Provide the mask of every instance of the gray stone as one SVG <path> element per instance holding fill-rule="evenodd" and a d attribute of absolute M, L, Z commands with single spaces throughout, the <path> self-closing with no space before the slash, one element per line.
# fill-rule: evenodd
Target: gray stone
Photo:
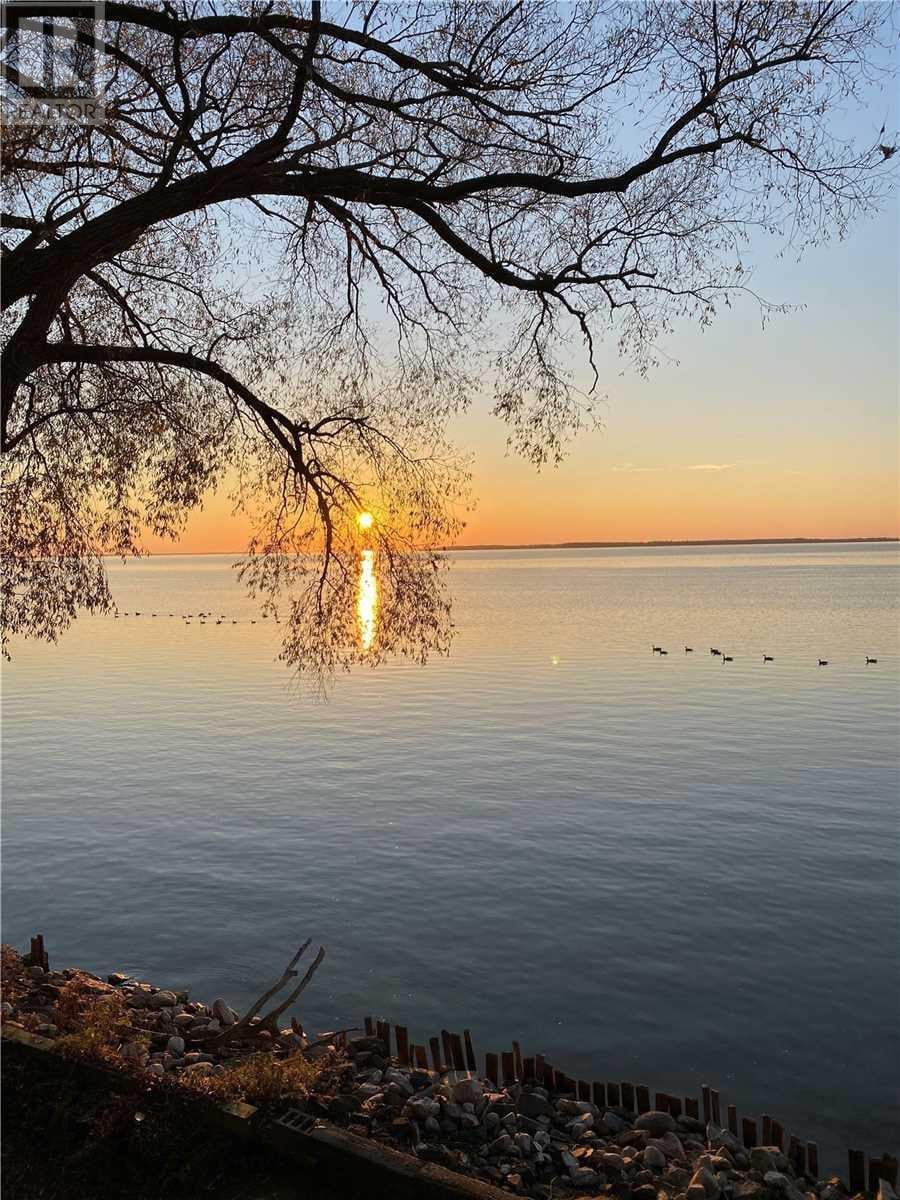
<path fill-rule="evenodd" d="M 149 995 L 146 1003 L 148 1007 L 155 1010 L 174 1006 L 177 1002 L 177 998 L 174 992 L 167 990 L 161 990 Z"/>
<path fill-rule="evenodd" d="M 642 1155 L 642 1161 L 645 1166 L 654 1170 L 664 1170 L 667 1161 L 665 1154 L 656 1146 L 650 1145 L 643 1150 Z"/>
<path fill-rule="evenodd" d="M 555 1113 L 552 1104 L 543 1096 L 536 1092 L 523 1092 L 518 1099 L 517 1106 L 519 1113 L 530 1118 L 536 1118 L 542 1116 L 552 1117 Z"/>
<path fill-rule="evenodd" d="M 511 1136 L 507 1134 L 503 1134 L 492 1142 L 488 1148 L 489 1154 L 495 1157 L 509 1152 L 513 1146 L 513 1140 Z"/>
<path fill-rule="evenodd" d="M 647 1132 L 654 1137 L 661 1137 L 677 1128 L 675 1119 L 668 1113 L 655 1110 L 651 1110 L 637 1117 L 633 1127 Z"/>
<path fill-rule="evenodd" d="M 577 1187 L 587 1187 L 592 1185 L 598 1181 L 598 1174 L 588 1167 L 579 1166 L 569 1172 L 570 1182 Z"/>
<path fill-rule="evenodd" d="M 3 1017 L 9 1017 L 13 1015 L 14 1009 L 12 1004 L 7 1001 L 3 1001 L 0 1005 L 0 1011 Z"/>
<path fill-rule="evenodd" d="M 750 1149 L 749 1154 L 750 1167 L 764 1175 L 768 1172 L 777 1170 L 777 1147 L 758 1146 Z"/>
<path fill-rule="evenodd" d="M 692 1189 L 702 1188 L 707 1200 L 717 1200 L 720 1190 L 718 1182 L 714 1174 L 707 1167 L 701 1167 L 692 1177 L 688 1186 L 688 1196 L 692 1196 Z"/>
<path fill-rule="evenodd" d="M 184 1068 L 184 1074 L 193 1077 L 206 1077 L 212 1075 L 214 1069 L 212 1064 L 208 1062 L 200 1062 L 188 1065 Z"/>
<path fill-rule="evenodd" d="M 183 1054 L 185 1049 L 185 1042 L 183 1038 L 179 1036 L 172 1036 L 167 1040 L 166 1049 L 168 1052 L 179 1056 Z"/>
<path fill-rule="evenodd" d="M 515 1143 L 520 1153 L 524 1157 L 528 1157 L 532 1152 L 532 1137 L 527 1133 L 521 1132 L 515 1135 Z"/>
<path fill-rule="evenodd" d="M 219 997 L 213 1001 L 212 1010 L 214 1017 L 217 1018 L 221 1025 L 225 1027 L 231 1026 L 237 1019 L 235 1014 L 223 998 Z"/>
<path fill-rule="evenodd" d="M 483 1088 L 480 1082 L 474 1078 L 468 1078 L 455 1082 L 452 1087 L 453 1100 L 460 1104 L 469 1103 L 476 1104 L 480 1102 L 483 1096 Z"/>

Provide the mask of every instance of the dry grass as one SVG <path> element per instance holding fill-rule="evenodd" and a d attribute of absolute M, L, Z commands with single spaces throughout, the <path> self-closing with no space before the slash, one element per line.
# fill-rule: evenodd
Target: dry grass
<path fill-rule="evenodd" d="M 96 987 L 96 981 L 76 977 L 68 982 L 60 991 L 56 1004 L 57 1025 L 64 1034 L 56 1040 L 57 1050 L 73 1056 L 91 1058 L 106 1062 L 120 1062 L 117 1046 L 129 1032 L 129 1013 L 121 994 Z"/>
<path fill-rule="evenodd" d="M 329 1058 L 310 1062 L 299 1053 L 284 1059 L 276 1059 L 269 1053 L 263 1052 L 250 1056 L 228 1067 L 225 1072 L 214 1076 L 197 1076 L 190 1072 L 182 1073 L 178 1079 L 178 1084 L 187 1090 L 220 1101 L 245 1100 L 250 1103 L 263 1104 L 285 1096 L 306 1096 L 319 1085 L 319 1081 L 334 1070 L 335 1064 Z"/>

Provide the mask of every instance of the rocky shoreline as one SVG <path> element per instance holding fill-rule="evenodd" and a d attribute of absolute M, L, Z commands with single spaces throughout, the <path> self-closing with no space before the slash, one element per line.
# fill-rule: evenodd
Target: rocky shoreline
<path fill-rule="evenodd" d="M 282 1068 L 303 1064 L 297 1076 L 279 1075 L 281 1088 L 266 1097 L 273 1111 L 298 1108 L 452 1170 L 539 1200 L 552 1200 L 562 1194 L 629 1200 L 847 1200 L 851 1193 L 839 1178 L 819 1179 L 797 1171 L 779 1146 L 744 1147 L 730 1131 L 690 1116 L 651 1111 L 639 1114 L 620 1106 L 601 1106 L 527 1082 L 500 1087 L 471 1071 L 434 1071 L 400 1064 L 377 1035 L 322 1034 L 311 1040 L 295 1021 L 277 1034 L 251 1027 L 252 1035 L 223 1041 L 222 1034 L 238 1022 L 238 1014 L 220 997 L 208 1005 L 119 973 L 102 978 L 74 968 L 56 972 L 23 959 L 4 946 L 2 1020 L 58 1042 L 62 1051 L 101 1056 L 107 1063 L 143 1076 L 149 1086 L 180 1085 L 215 1096 L 219 1088 L 244 1086 L 250 1076 L 244 1068 L 265 1061 Z M 115 1009 L 121 1022 L 89 1041 L 91 1013 Z M 884 1178 L 879 1181 L 877 1200 L 897 1200 L 893 1186 Z"/>

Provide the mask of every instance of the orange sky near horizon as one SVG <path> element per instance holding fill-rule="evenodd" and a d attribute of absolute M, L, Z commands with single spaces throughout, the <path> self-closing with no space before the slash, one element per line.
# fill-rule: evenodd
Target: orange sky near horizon
<path fill-rule="evenodd" d="M 664 364 L 642 379 L 620 362 L 608 343 L 600 351 L 602 429 L 581 434 L 560 467 L 540 472 L 506 451 L 504 425 L 488 414 L 489 399 L 456 420 L 449 433 L 460 450 L 474 453 L 474 509 L 459 544 L 524 544 L 538 542 L 688 540 L 757 538 L 897 536 L 900 531 L 898 448 L 900 441 L 900 338 L 898 334 L 898 212 L 896 202 L 845 241 L 818 247 L 799 262 L 760 255 L 755 287 L 770 299 L 798 306 L 795 311 L 771 318 L 765 330 L 751 301 L 724 311 L 708 330 L 677 327 L 661 348 Z M 247 521 L 233 517 L 226 495 L 210 496 L 176 544 L 148 536 L 145 545 L 153 552 L 243 552 L 250 534 Z"/>

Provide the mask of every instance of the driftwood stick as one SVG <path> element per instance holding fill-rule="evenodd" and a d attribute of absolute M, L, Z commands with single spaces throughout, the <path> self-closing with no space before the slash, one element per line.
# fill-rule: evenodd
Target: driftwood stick
<path fill-rule="evenodd" d="M 293 1004 L 309 983 L 325 956 L 325 948 L 320 946 L 315 959 L 310 965 L 301 981 L 278 1007 L 274 1009 L 261 1020 L 261 1024 L 264 1028 L 268 1028 L 278 1037 L 279 1031 L 277 1021 L 281 1014 Z"/>
<path fill-rule="evenodd" d="M 302 983 L 285 1005 L 259 1020 L 256 1024 L 251 1024 L 267 1003 L 283 989 L 298 973 L 295 966 L 311 943 L 311 939 L 307 939 L 299 948 L 288 964 L 279 980 L 263 993 L 234 1024 L 225 1028 L 210 1040 L 212 1044 L 221 1044 L 243 1036 L 252 1036 L 264 1029 L 271 1029 L 275 1020 L 303 989 L 324 956 L 324 948 L 320 948 L 319 955 L 313 965 L 307 972 Z M 275 1028 L 276 1035 L 281 1032 Z"/>

